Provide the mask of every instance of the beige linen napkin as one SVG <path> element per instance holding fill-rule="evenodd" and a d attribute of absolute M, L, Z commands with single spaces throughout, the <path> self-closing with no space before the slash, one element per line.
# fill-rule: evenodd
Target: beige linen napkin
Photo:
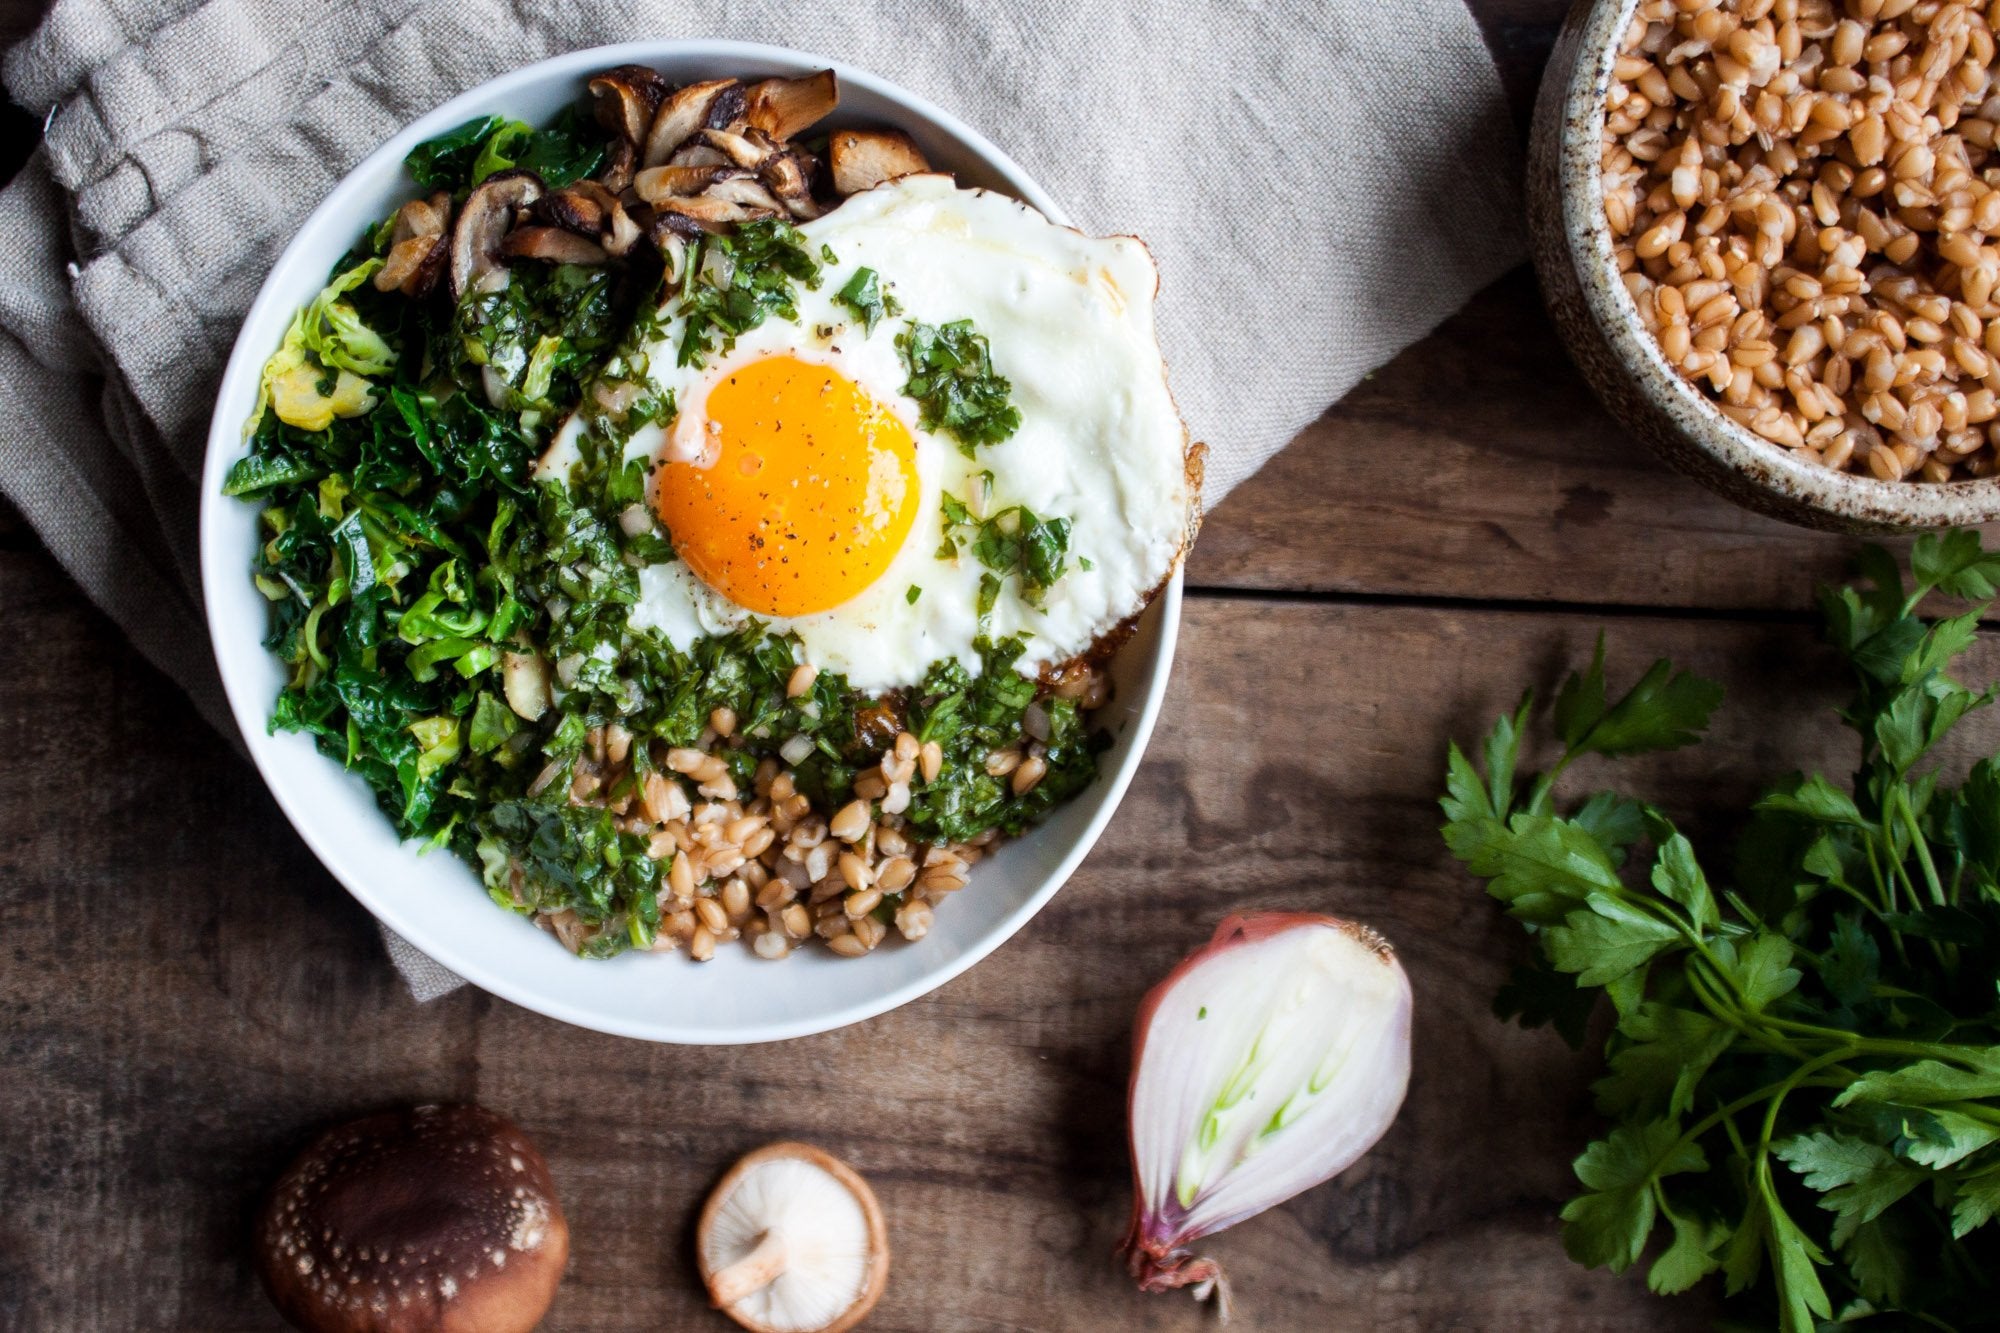
<path fill-rule="evenodd" d="M 221 364 L 272 259 L 301 221 L 356 160 L 419 113 L 500 72 L 555 52 L 633 38 L 722 37 L 789 45 L 871 69 L 936 102 L 993 138 L 1093 232 L 1134 232 L 1150 241 L 1162 274 L 1160 327 L 1175 389 L 1194 435 L 1210 444 L 1206 498 L 1211 507 L 1368 372 L 1420 337 L 1521 256 L 1514 136 L 1495 70 L 1462 0 L 1168 0 L 1144 5 L 1070 0 L 608 0 L 58 0 L 40 28 L 6 55 L 3 78 L 15 101 L 48 118 L 45 144 L 0 201 L 0 486 L 84 589 L 226 734 L 233 734 L 200 622 L 194 527 L 202 448 Z M 458 979 L 392 936 L 391 953 L 420 999 L 448 990 Z"/>

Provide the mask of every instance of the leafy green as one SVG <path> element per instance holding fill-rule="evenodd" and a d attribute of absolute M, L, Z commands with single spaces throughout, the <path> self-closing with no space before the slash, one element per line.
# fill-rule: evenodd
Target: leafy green
<path fill-rule="evenodd" d="M 369 412 L 378 400 L 371 378 L 383 375 L 393 366 L 398 350 L 366 322 L 348 297 L 381 267 L 380 259 L 368 258 L 337 271 L 315 298 L 293 318 L 279 349 L 267 361 L 261 374 L 259 396 L 251 421 L 254 425 L 269 407 L 285 423 L 308 430 L 325 430 L 335 418 L 352 418 Z"/>
<path fill-rule="evenodd" d="M 372 288 L 384 229 L 366 236 L 291 325 L 224 491 L 258 504 L 262 538 L 250 574 L 270 607 L 266 644 L 287 670 L 269 725 L 302 734 L 369 784 L 400 835 L 464 858 L 499 905 L 552 924 L 574 950 L 595 958 L 651 944 L 662 928 L 661 882 L 672 860 L 604 805 L 572 802 L 572 784 L 597 776 L 583 761 L 614 724 L 631 737 L 630 762 L 607 801 L 630 795 L 669 748 L 707 744 L 718 708 L 739 719 L 723 755 L 731 781 L 748 788 L 762 760 L 784 753 L 798 789 L 827 810 L 851 800 L 855 781 L 904 726 L 941 747 L 935 779 L 913 782 L 905 826 L 916 844 L 1020 831 L 1090 783 L 1104 741 L 1072 702 L 1049 696 L 1018 670 L 1022 641 L 979 642 L 977 662 L 938 661 L 920 686 L 875 697 L 827 670 L 794 698 L 800 644 L 757 623 L 679 647 L 631 622 L 644 566 L 676 558 L 668 535 L 644 516 L 648 466 L 623 448 L 640 426 L 670 422 L 676 404 L 650 387 L 646 352 L 675 314 L 687 316 L 681 355 L 697 362 L 767 318 L 796 319 L 795 289 L 818 284 L 822 263 L 791 224 L 773 220 L 702 240 L 681 284 L 665 291 L 647 266 L 516 265 L 504 290 L 415 300 Z M 423 188 L 462 191 L 491 172 L 519 166 L 556 185 L 597 165 L 603 137 L 574 112 L 544 130 L 486 117 L 419 147 L 409 165 Z M 1059 574 L 1068 529 L 1038 520 L 994 534 L 1023 580 Z M 1045 776 L 1024 793 L 986 771 L 991 751 L 1027 744 L 1031 708 Z M 560 479 L 536 480 L 531 467 L 562 418 L 574 417 L 577 460 Z M 540 672 L 542 703 L 519 714 L 510 703 L 509 662 Z M 878 284 L 854 287 L 863 308 L 895 309 Z"/>
<path fill-rule="evenodd" d="M 445 134 L 419 144 L 405 157 L 405 165 L 422 190 L 454 190 L 470 184 L 473 165 L 484 143 L 507 122 L 497 115 L 489 115 L 466 122 Z"/>
<path fill-rule="evenodd" d="M 871 334 L 880 322 L 901 312 L 900 304 L 886 290 L 875 270 L 862 266 L 856 270 L 835 298 L 851 310 L 863 323 L 865 333 Z"/>
<path fill-rule="evenodd" d="M 914 322 L 896 336 L 896 346 L 909 376 L 901 392 L 920 403 L 920 425 L 926 430 L 942 430 L 955 438 L 966 457 L 975 457 L 976 446 L 995 444 L 1011 436 L 1020 427 L 1020 414 L 1010 401 L 1011 383 L 994 370 L 986 338 L 975 331 L 970 320 L 961 320 L 937 326 Z"/>
<path fill-rule="evenodd" d="M 1028 604 L 1039 607 L 1045 593 L 1065 572 L 1071 525 L 1067 518 L 1042 518 L 1023 505 L 1010 506 L 979 519 L 964 502 L 947 492 L 940 498 L 944 545 L 954 557 L 968 540 L 979 563 L 995 574 L 1015 577 Z"/>
<path fill-rule="evenodd" d="M 1909 578 L 1879 549 L 1862 553 L 1859 580 L 1822 595 L 1829 640 L 1850 666 L 1856 694 L 1840 715 L 1857 737 L 1861 768 L 1850 785 L 1796 773 L 1773 783 L 1751 808 L 1732 859 L 1710 860 L 1653 805 L 1614 790 L 1562 801 L 1558 784 L 1574 763 L 1694 745 L 1722 700 L 1716 686 L 1661 660 L 1615 700 L 1607 686 L 1602 639 L 1587 666 L 1566 678 L 1546 719 L 1557 760 L 1543 773 L 1527 772 L 1533 700 L 1499 719 L 1474 757 L 1450 746 L 1442 804 L 1446 845 L 1527 930 L 1533 949 L 1496 1000 L 1496 1013 L 1529 1025 L 1552 1024 L 1577 1046 L 1599 991 L 1613 1011 L 1595 1105 L 1613 1124 L 1576 1162 L 1581 1193 L 1563 1209 L 1565 1247 L 1582 1263 L 1625 1269 L 1658 1244 L 1648 1284 L 1659 1293 L 1684 1291 L 1720 1271 L 1731 1311 L 1756 1324 L 1801 1331 L 1875 1312 L 1906 1314 L 1935 1329 L 1989 1325 L 2000 1194 L 2000 759 L 1979 760 L 1953 788 L 1930 757 L 1954 727 L 1994 698 L 1951 675 L 1989 608 L 1928 620 L 1917 609 L 1931 595 L 1989 598 L 2000 585 L 2000 555 L 1985 553 L 1975 533 L 1951 532 L 1915 542 Z"/>
<path fill-rule="evenodd" d="M 1044 778 L 1024 794 L 1013 793 L 1008 778 L 987 773 L 984 758 L 993 750 L 1020 743 L 1026 709 L 1037 704 L 1036 685 L 1013 669 L 1025 646 L 1020 637 L 993 642 L 977 640 L 982 666 L 976 678 L 954 659 L 935 663 L 909 704 L 905 725 L 921 740 L 940 744 L 946 762 L 938 780 L 915 789 L 905 820 L 923 836 L 961 842 L 991 827 L 1015 834 L 1082 790 L 1094 777 L 1097 757 L 1109 738 L 1088 728 L 1082 713 L 1073 701 L 1053 696 L 1039 701 L 1048 718 Z"/>
<path fill-rule="evenodd" d="M 815 291 L 821 282 L 821 263 L 808 249 L 804 235 L 784 219 L 768 219 L 742 224 L 732 235 L 704 237 L 690 258 L 679 296 L 679 308 L 685 319 L 678 355 L 679 365 L 701 367 L 709 354 L 731 350 L 737 337 L 762 324 L 770 315 L 796 322 L 795 288 L 800 285 Z"/>
<path fill-rule="evenodd" d="M 540 129 L 495 115 L 478 118 L 417 146 L 405 157 L 406 167 L 423 190 L 462 191 L 496 173 L 515 168 L 533 171 L 551 188 L 562 188 L 598 171 L 608 150 L 604 134 L 578 106 L 566 107 L 551 125 Z"/>
<path fill-rule="evenodd" d="M 596 172 L 602 164 L 607 150 L 603 136 L 576 107 L 569 107 L 551 126 L 539 130 L 519 121 L 504 121 L 487 134 L 472 162 L 469 180 L 474 185 L 503 170 L 518 169 L 534 172 L 548 187 L 560 189 Z"/>

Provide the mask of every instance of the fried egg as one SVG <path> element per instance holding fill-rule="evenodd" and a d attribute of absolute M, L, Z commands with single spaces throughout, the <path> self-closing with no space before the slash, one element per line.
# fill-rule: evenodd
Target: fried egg
<path fill-rule="evenodd" d="M 869 693 L 915 684 L 943 658 L 980 670 L 979 638 L 1025 637 L 1017 669 L 1028 675 L 1086 652 L 1147 604 L 1181 559 L 1197 498 L 1185 431 L 1170 395 L 1153 325 L 1156 272 L 1146 248 L 1133 237 L 1089 238 L 999 194 L 959 188 L 946 176 L 919 174 L 859 194 L 801 229 L 814 256 L 832 250 L 818 289 L 796 292 L 797 322 L 772 317 L 696 368 L 675 365 L 683 321 L 669 315 L 646 350 L 652 387 L 674 394 L 675 419 L 634 433 L 626 455 L 655 458 L 649 498 L 680 559 L 646 566 L 632 620 L 680 646 L 757 621 L 800 639 L 806 660 Z M 894 339 L 910 320 L 937 325 L 968 319 L 988 343 L 995 370 L 1009 381 L 1019 429 L 968 457 L 951 435 L 925 429 Z M 982 565 L 964 528 L 956 550 L 943 541 L 945 496 L 982 518 L 1022 505 L 1039 518 L 1069 522 L 1067 571 L 1037 597 L 1009 575 L 981 617 Z M 872 268 L 901 310 L 871 330 L 836 295 L 860 267 Z M 575 456 L 573 422 L 557 438 L 539 473 L 556 476 Z"/>

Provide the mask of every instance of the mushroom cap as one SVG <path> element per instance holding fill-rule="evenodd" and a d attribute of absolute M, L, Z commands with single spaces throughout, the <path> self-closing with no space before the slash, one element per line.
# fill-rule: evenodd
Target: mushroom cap
<path fill-rule="evenodd" d="M 866 1181 L 848 1165 L 815 1146 L 782 1141 L 754 1151 L 737 1162 L 711 1192 L 699 1220 L 696 1239 L 697 1259 L 705 1285 L 715 1294 L 718 1276 L 774 1242 L 783 1252 L 782 1266 L 769 1282 L 718 1308 L 752 1333 L 844 1333 L 870 1314 L 885 1288 L 889 1264 L 886 1229 L 879 1203 Z"/>
<path fill-rule="evenodd" d="M 553 1299 L 569 1254 L 568 1230 L 546 1163 L 521 1130 L 504 1118 L 474 1105 L 427 1105 L 357 1119 L 323 1134 L 280 1176 L 258 1222 L 255 1242 L 261 1275 L 274 1302 L 290 1322 L 309 1333 L 530 1333 Z"/>
<path fill-rule="evenodd" d="M 515 223 L 518 214 L 533 205 L 544 193 L 543 181 L 532 172 L 511 168 L 488 177 L 468 194 L 452 232 L 449 273 L 453 300 L 460 301 L 473 288 L 498 290 L 506 285 L 508 275 L 500 254 L 501 243 Z"/>

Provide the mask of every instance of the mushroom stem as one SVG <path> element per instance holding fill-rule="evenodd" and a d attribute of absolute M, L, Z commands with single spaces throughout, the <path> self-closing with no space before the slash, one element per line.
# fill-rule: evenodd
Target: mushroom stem
<path fill-rule="evenodd" d="M 787 1246 L 776 1228 L 764 1232 L 749 1254 L 715 1273 L 709 1283 L 715 1308 L 725 1309 L 773 1282 L 788 1266 Z"/>

